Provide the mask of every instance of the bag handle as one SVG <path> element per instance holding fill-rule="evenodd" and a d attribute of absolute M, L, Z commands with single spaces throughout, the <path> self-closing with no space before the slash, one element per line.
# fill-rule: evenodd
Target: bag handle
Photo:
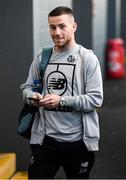
<path fill-rule="evenodd" d="M 40 66 L 40 72 L 41 80 L 43 78 L 46 68 L 52 53 L 53 48 L 51 47 L 49 48 L 43 48 L 42 52 L 42 56 Z"/>

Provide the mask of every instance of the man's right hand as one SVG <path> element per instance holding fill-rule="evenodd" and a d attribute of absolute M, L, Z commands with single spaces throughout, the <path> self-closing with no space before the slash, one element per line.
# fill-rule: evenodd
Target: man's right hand
<path fill-rule="evenodd" d="M 35 93 L 33 97 L 32 95 L 31 101 L 34 105 L 38 106 L 40 101 L 41 99 L 42 101 L 43 97 L 41 94 L 37 93 Z"/>

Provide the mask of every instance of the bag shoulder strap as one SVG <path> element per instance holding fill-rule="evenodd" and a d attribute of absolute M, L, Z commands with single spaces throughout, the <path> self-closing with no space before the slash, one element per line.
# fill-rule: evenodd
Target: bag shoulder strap
<path fill-rule="evenodd" d="M 53 48 L 51 47 L 47 48 L 43 48 L 42 52 L 42 56 L 40 66 L 40 72 L 41 80 L 43 78 L 46 68 L 52 53 Z"/>

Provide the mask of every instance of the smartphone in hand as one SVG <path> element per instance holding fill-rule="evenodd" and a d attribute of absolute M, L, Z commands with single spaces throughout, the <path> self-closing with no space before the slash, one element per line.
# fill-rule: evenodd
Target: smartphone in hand
<path fill-rule="evenodd" d="M 39 99 L 31 97 L 28 97 L 28 99 L 33 101 L 37 103 L 39 102 Z"/>

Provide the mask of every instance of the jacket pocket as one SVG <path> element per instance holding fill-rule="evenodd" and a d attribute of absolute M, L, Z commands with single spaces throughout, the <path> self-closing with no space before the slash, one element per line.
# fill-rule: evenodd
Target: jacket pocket
<path fill-rule="evenodd" d="M 96 111 L 91 111 L 90 113 L 86 113 L 83 115 L 83 119 L 84 133 L 84 137 L 85 135 L 84 139 L 87 138 L 99 139 L 100 137 L 99 123 L 99 119 Z"/>

